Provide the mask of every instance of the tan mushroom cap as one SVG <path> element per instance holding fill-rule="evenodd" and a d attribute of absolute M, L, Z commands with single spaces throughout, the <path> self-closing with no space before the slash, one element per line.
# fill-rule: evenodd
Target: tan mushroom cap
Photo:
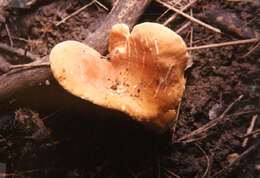
<path fill-rule="evenodd" d="M 108 108 L 119 110 L 129 115 L 134 119 L 143 123 L 149 127 L 161 132 L 173 121 L 176 113 L 175 108 L 181 100 L 185 87 L 184 71 L 187 65 L 188 59 L 188 55 L 185 44 L 180 36 L 168 28 L 156 23 L 143 23 L 135 26 L 130 34 L 127 26 L 123 24 L 116 24 L 111 30 L 109 38 L 109 53 L 108 58 L 102 56 L 95 50 L 79 42 L 73 41 L 67 41 L 60 43 L 53 48 L 50 55 L 51 68 L 54 75 L 58 81 L 66 90 L 75 95 L 98 105 Z"/>

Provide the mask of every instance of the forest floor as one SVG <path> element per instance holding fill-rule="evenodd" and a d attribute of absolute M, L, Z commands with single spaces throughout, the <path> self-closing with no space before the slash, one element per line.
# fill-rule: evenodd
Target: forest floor
<path fill-rule="evenodd" d="M 16 94 L 0 104 L 0 175 L 8 177 L 92 177 L 99 178 L 131 177 L 135 178 L 154 177 L 235 177 L 260 178 L 260 157 L 259 134 L 253 134 L 245 137 L 250 124 L 254 126 L 253 131 L 260 129 L 260 118 L 257 118 L 260 111 L 260 73 L 259 42 L 210 48 L 188 50 L 194 64 L 185 72 L 186 88 L 180 107 L 179 117 L 174 129 L 168 131 L 162 135 L 155 135 L 129 121 L 125 121 L 109 116 L 99 119 L 91 118 L 85 111 L 91 109 L 88 103 L 71 95 L 61 88 L 54 79 L 49 80 L 36 86 Z M 107 9 L 97 4 L 93 4 L 80 13 L 70 18 L 59 26 L 54 26 L 62 19 L 91 1 L 77 0 L 48 1 L 30 9 L 15 9 L 10 15 L 5 27 L 0 32 L 0 42 L 10 45 L 11 40 L 14 47 L 21 48 L 39 56 L 48 55 L 53 46 L 64 40 L 75 40 L 82 41 L 97 28 L 109 12 L 110 7 L 108 1 L 99 1 L 109 8 Z M 197 18 L 222 30 L 225 33 L 217 33 L 196 23 L 192 23 L 182 30 L 178 31 L 185 41 L 188 47 L 220 43 L 251 38 L 259 32 L 260 22 L 260 14 L 259 1 L 199 0 L 184 12 Z M 169 11 L 161 16 L 168 9 L 154 0 L 148 7 L 138 23 L 147 21 L 161 23 L 165 23 L 175 12 Z M 175 20 L 166 25 L 175 32 L 190 20 L 178 14 Z M 216 124 L 197 135 L 184 138 L 184 136 L 214 120 Z M 222 117 L 214 118 L 212 114 L 221 115 L 233 102 L 233 106 Z M 228 20 L 222 23 L 218 22 L 216 14 Z M 12 64 L 20 64 L 25 62 L 16 57 Z M 249 29 L 249 33 L 240 33 L 238 29 Z M 180 1 L 184 4 L 175 7 L 185 6 L 189 1 Z M 236 18 L 229 20 L 230 14 L 235 14 Z"/>

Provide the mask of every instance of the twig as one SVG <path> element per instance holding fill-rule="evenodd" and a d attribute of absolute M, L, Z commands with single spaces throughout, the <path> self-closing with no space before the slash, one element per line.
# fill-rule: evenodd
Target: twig
<path fill-rule="evenodd" d="M 231 115 L 237 117 L 239 116 L 244 115 L 245 115 L 253 113 L 260 113 L 260 112 L 259 108 L 258 110 L 253 109 L 251 110 L 243 111 L 234 113 L 234 114 Z"/>
<path fill-rule="evenodd" d="M 177 112 L 176 116 L 175 121 L 172 127 L 173 134 L 174 134 L 176 129 L 177 123 L 179 119 L 180 113 L 180 111 L 182 100 L 181 100 L 178 106 Z"/>
<path fill-rule="evenodd" d="M 7 24 L 5 24 L 5 28 L 7 32 L 9 38 L 10 46 L 13 47 L 13 42 L 11 34 L 9 28 Z"/>
<path fill-rule="evenodd" d="M 199 39 L 193 42 L 193 46 L 195 44 L 197 44 L 204 41 L 208 41 L 217 35 L 215 34 L 211 34 L 213 35 L 209 35 L 205 38 L 201 39 Z"/>
<path fill-rule="evenodd" d="M 187 50 L 192 51 L 190 50 L 195 50 L 209 48 L 220 47 L 232 45 L 236 45 L 249 43 L 258 42 L 260 39 L 258 38 L 253 38 L 251 39 L 243 40 L 239 40 L 235 41 L 227 42 L 212 44 L 199 46 L 191 47 L 187 48 Z"/>
<path fill-rule="evenodd" d="M 177 17 L 178 13 L 177 13 L 173 15 L 162 24 L 166 26 L 171 22 Z M 187 9 L 194 4 L 197 0 L 192 0 L 194 1 L 189 2 L 187 5 L 180 9 L 181 12 L 185 11 Z"/>
<path fill-rule="evenodd" d="M 185 139 L 196 136 L 206 131 L 215 126 L 222 120 L 223 120 L 223 119 L 227 113 L 233 106 L 233 105 L 239 101 L 243 98 L 243 95 L 240 95 L 237 99 L 230 104 L 229 105 L 223 113 L 217 118 L 211 121 L 199 128 L 186 135 L 185 135 L 177 140 L 176 142 L 183 142 Z"/>
<path fill-rule="evenodd" d="M 36 172 L 40 172 L 42 170 L 38 169 L 34 169 L 34 170 L 23 171 L 15 173 L 0 173 L 0 177 L 9 177 L 14 176 L 12 177 L 19 176 L 19 177 L 25 174 L 28 174 Z"/>
<path fill-rule="evenodd" d="M 200 145 L 195 143 L 195 147 L 196 145 L 204 155 L 206 157 L 207 163 L 207 167 L 202 177 L 202 178 L 206 178 L 209 172 L 210 164 L 210 160 L 206 152 Z"/>
<path fill-rule="evenodd" d="M 249 55 L 260 46 L 260 42 L 257 43 L 257 44 L 244 55 L 241 57 L 243 58 L 247 57 Z"/>
<path fill-rule="evenodd" d="M 164 168 L 166 172 L 172 176 L 173 176 L 177 178 L 182 178 L 180 176 L 165 168 Z"/>
<path fill-rule="evenodd" d="M 190 143 L 199 141 L 204 139 L 210 135 L 205 134 L 197 138 L 193 138 L 181 141 L 181 142 L 187 144 L 185 143 Z M 178 141 L 175 142 L 178 143 Z"/>
<path fill-rule="evenodd" d="M 193 28 L 191 25 L 190 32 L 190 47 L 192 47 L 193 43 Z M 190 15 L 193 16 L 193 12 L 191 8 L 190 11 Z"/>
<path fill-rule="evenodd" d="M 197 23 L 215 32 L 220 33 L 221 33 L 221 30 L 216 28 L 201 21 L 195 18 L 188 15 L 177 9 L 172 6 L 168 5 L 168 4 L 163 2 L 159 0 L 154 0 L 157 2 L 170 9 L 181 15 L 185 17 L 193 22 Z"/>
<path fill-rule="evenodd" d="M 258 115 L 257 114 L 253 116 L 251 120 L 251 122 L 247 130 L 246 134 L 250 134 L 253 130 L 256 120 Z M 242 147 L 246 147 L 247 143 L 249 138 L 245 138 L 242 143 Z"/>
<path fill-rule="evenodd" d="M 233 169 L 231 168 L 237 164 L 235 163 L 237 163 L 241 160 L 248 156 L 251 153 L 256 150 L 258 149 L 256 148 L 258 148 L 260 144 L 260 139 L 258 142 L 251 146 L 241 154 L 231 163 L 225 167 L 221 170 L 217 172 L 214 176 L 212 176 L 213 178 L 216 177 L 221 177 L 222 174 L 228 170 Z"/>
<path fill-rule="evenodd" d="M 99 1 L 95 0 L 96 5 L 97 4 L 107 11 L 109 11 L 109 9 L 101 3 Z"/>
<path fill-rule="evenodd" d="M 170 11 L 170 9 L 168 9 L 160 15 L 156 20 L 157 23 L 164 15 Z"/>
<path fill-rule="evenodd" d="M 28 58 L 32 61 L 40 60 L 40 58 L 39 57 L 35 55 L 30 53 L 31 52 L 25 52 L 25 50 L 18 48 L 11 47 L 3 43 L 0 43 L 0 50 L 2 50 L 6 51 L 10 53 L 12 53 L 20 57 L 24 57 Z"/>
<path fill-rule="evenodd" d="M 60 21 L 61 22 L 56 23 L 56 27 L 57 27 L 68 20 L 70 18 L 78 14 L 82 11 L 89 7 L 90 6 L 95 3 L 95 0 L 93 0 L 93 1 L 84 6 L 71 14 L 66 17 Z"/>
<path fill-rule="evenodd" d="M 16 65 L 12 65 L 8 68 L 12 69 L 25 68 L 40 67 L 46 66 L 50 66 L 50 62 L 47 62 L 43 63 L 32 63 L 24 64 Z"/>
<path fill-rule="evenodd" d="M 186 23 L 181 27 L 177 30 L 176 31 L 177 35 L 178 34 L 186 28 L 192 23 L 190 21 Z"/>
<path fill-rule="evenodd" d="M 260 129 L 258 129 L 256 130 L 251 132 L 241 137 L 243 138 L 247 137 L 258 134 L 260 133 Z"/>

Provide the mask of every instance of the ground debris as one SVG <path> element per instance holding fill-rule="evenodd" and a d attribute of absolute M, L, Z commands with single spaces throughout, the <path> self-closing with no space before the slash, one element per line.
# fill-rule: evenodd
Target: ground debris
<path fill-rule="evenodd" d="M 255 38 L 259 36 L 255 30 L 248 26 L 234 13 L 228 10 L 220 9 L 210 9 L 205 11 L 205 15 L 203 15 L 206 21 L 208 21 L 208 23 L 216 25 L 219 28 L 223 31 L 229 34 L 245 39 Z"/>
<path fill-rule="evenodd" d="M 31 111 L 33 110 L 27 109 L 18 109 L 15 113 L 14 126 L 20 134 L 19 135 L 19 136 L 23 136 L 28 139 L 34 139 L 36 140 L 43 139 L 47 138 L 50 134 L 49 130 L 46 127 L 44 123 L 40 118 L 38 113 Z"/>

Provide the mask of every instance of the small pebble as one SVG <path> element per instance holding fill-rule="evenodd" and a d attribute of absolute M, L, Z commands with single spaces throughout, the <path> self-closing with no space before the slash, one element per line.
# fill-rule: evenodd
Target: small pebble
<path fill-rule="evenodd" d="M 213 105 L 214 106 L 210 109 L 209 114 L 209 119 L 212 120 L 216 119 L 220 114 L 223 110 L 223 106 L 220 104 L 217 104 Z"/>

